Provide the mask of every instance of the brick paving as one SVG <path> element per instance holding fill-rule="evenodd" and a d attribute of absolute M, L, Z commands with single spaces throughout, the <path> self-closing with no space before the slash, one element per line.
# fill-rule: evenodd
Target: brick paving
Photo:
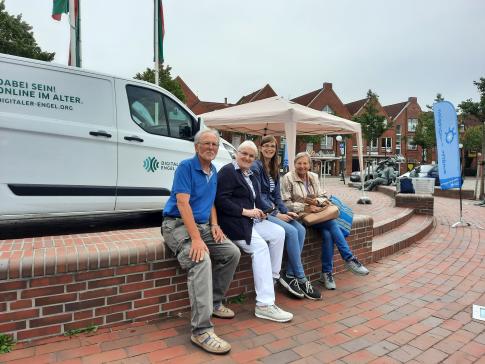
<path fill-rule="evenodd" d="M 294 321 L 285 324 L 273 323 L 255 318 L 253 312 L 254 300 L 250 296 L 245 303 L 229 305 L 238 313 L 234 320 L 214 319 L 217 333 L 229 341 L 233 348 L 230 354 L 222 357 L 210 355 L 191 345 L 188 337 L 189 327 L 187 315 L 155 322 L 126 324 L 87 335 L 79 335 L 71 338 L 57 337 L 17 345 L 14 351 L 0 356 L 0 362 L 5 363 L 150 363 L 164 362 L 169 363 L 326 363 L 485 363 L 485 323 L 471 319 L 471 307 L 472 303 L 485 305 L 485 231 L 472 227 L 452 229 L 450 225 L 458 220 L 459 201 L 454 199 L 435 198 L 436 223 L 429 235 L 410 247 L 370 265 L 371 274 L 366 277 L 357 277 L 349 273 L 337 274 L 337 290 L 324 292 L 324 301 L 295 300 L 279 292 L 277 298 L 278 305 L 295 313 Z M 371 214 L 376 222 L 388 218 L 390 214 L 398 215 L 400 210 L 391 208 L 393 199 L 381 193 L 370 192 L 373 204 L 369 206 L 355 206 L 355 212 Z M 472 201 L 464 200 L 464 219 L 472 223 L 485 225 L 485 208 L 474 206 Z M 359 192 L 342 186 L 331 178 L 327 189 L 349 202 L 355 202 Z"/>

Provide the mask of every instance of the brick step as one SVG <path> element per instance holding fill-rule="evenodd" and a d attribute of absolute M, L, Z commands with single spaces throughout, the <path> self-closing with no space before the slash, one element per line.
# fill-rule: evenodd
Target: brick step
<path fill-rule="evenodd" d="M 429 215 L 412 215 L 408 220 L 394 229 L 374 237 L 372 244 L 372 253 L 373 261 L 376 261 L 384 257 L 395 253 L 403 249 L 420 240 L 430 232 L 434 225 L 434 217 Z"/>
<path fill-rule="evenodd" d="M 411 208 L 406 208 L 394 215 L 392 214 L 387 218 L 378 221 L 374 221 L 373 230 L 374 241 L 377 236 L 387 233 L 392 230 L 397 228 L 401 225 L 405 223 L 409 220 L 414 216 L 414 210 Z"/>

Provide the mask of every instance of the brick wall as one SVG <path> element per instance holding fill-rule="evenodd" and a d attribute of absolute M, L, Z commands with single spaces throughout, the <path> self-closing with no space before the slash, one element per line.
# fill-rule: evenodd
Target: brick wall
<path fill-rule="evenodd" d="M 416 214 L 430 215 L 433 216 L 434 212 L 434 198 L 432 195 L 422 194 L 406 194 L 398 193 L 395 197 L 395 206 L 400 207 L 413 208 Z"/>
<path fill-rule="evenodd" d="M 131 255 L 138 257 L 124 260 L 107 259 L 113 266 L 101 267 L 99 256 L 97 263 L 82 262 L 84 259 L 94 261 L 93 255 L 77 256 L 77 265 L 65 259 L 65 265 L 57 266 L 59 258 L 42 261 L 44 270 L 36 269 L 35 264 L 30 272 L 17 268 L 10 264 L 0 266 L 2 276 L 8 278 L 0 280 L 0 333 L 12 334 L 16 340 L 21 341 L 63 334 L 67 330 L 86 327 L 93 324 L 102 327 L 110 327 L 126 322 L 152 320 L 186 311 L 189 307 L 185 272 L 180 269 L 176 260 L 161 248 L 156 255 L 145 254 L 140 260 L 141 254 L 133 249 L 137 245 L 131 244 Z M 347 239 L 352 250 L 364 264 L 370 263 L 372 258 L 372 218 L 365 216 L 355 216 L 352 233 Z M 321 237 L 319 233 L 309 229 L 302 256 L 305 270 L 312 280 L 318 279 L 320 271 Z M 244 253 L 228 293 L 228 297 L 254 291 L 250 257 Z M 138 230 L 140 235 L 149 236 L 158 234 L 157 240 L 160 244 L 159 228 Z M 335 261 L 336 273 L 344 270 L 343 262 L 336 250 Z M 105 244 L 97 235 L 92 238 L 100 244 Z M 13 260 L 21 267 L 25 265 L 21 260 Z M 132 238 L 137 238 L 136 233 L 131 233 Z M 68 268 L 80 267 L 82 271 Z"/>

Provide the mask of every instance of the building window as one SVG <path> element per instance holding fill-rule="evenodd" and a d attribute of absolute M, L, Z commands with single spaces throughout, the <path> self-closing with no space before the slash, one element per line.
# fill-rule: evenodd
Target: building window
<path fill-rule="evenodd" d="M 410 150 L 417 150 L 417 146 L 418 145 L 414 144 L 414 138 L 410 136 L 408 136 L 407 141 L 407 149 Z"/>
<path fill-rule="evenodd" d="M 408 118 L 408 132 L 415 132 L 417 127 L 418 119 L 414 118 L 410 118 L 409 120 Z"/>
<path fill-rule="evenodd" d="M 388 150 L 386 151 L 392 150 L 392 138 L 390 137 L 383 137 L 385 138 L 381 138 L 381 149 L 384 150 Z"/>
<path fill-rule="evenodd" d="M 399 124 L 400 125 L 396 125 L 396 154 L 401 154 L 401 125 Z"/>
<path fill-rule="evenodd" d="M 322 108 L 322 112 L 323 111 L 330 114 L 335 114 L 334 110 L 328 105 L 326 105 Z"/>
<path fill-rule="evenodd" d="M 232 145 L 236 148 L 238 148 L 241 143 L 241 136 L 236 134 L 233 134 L 232 137 Z"/>
<path fill-rule="evenodd" d="M 377 138 L 373 140 L 371 140 L 370 144 L 369 148 L 370 146 L 370 151 L 373 152 L 377 152 L 378 150 L 378 140 Z"/>
<path fill-rule="evenodd" d="M 309 154 L 313 154 L 313 143 L 307 143 L 306 146 L 306 152 L 311 153 Z"/>
<path fill-rule="evenodd" d="M 334 138 L 330 136 L 325 135 L 321 138 L 320 143 L 320 149 L 333 149 L 333 142 Z"/>

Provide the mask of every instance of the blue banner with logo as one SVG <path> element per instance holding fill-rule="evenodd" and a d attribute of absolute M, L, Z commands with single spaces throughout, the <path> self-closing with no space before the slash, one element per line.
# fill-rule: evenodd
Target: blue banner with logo
<path fill-rule="evenodd" d="M 433 105 L 435 125 L 436 141 L 441 190 L 445 190 L 453 188 L 459 188 L 462 184 L 458 135 L 458 130 L 457 115 L 454 107 L 449 101 L 441 101 Z"/>
<path fill-rule="evenodd" d="M 288 153 L 287 142 L 285 142 L 284 150 L 283 161 L 283 166 L 284 168 L 288 168 Z"/>

